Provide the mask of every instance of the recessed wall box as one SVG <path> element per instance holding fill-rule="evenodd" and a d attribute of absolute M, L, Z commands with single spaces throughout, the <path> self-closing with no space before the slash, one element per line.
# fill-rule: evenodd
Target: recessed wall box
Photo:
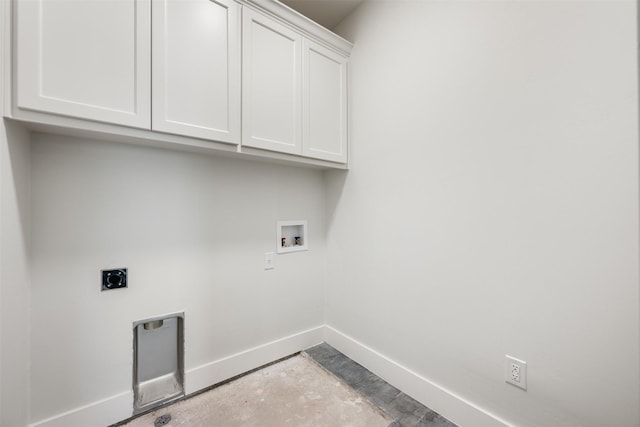
<path fill-rule="evenodd" d="M 133 380 L 134 402 L 134 414 L 141 413 L 178 398 L 184 396 L 184 312 L 162 316 L 133 322 L 134 346 Z"/>
<path fill-rule="evenodd" d="M 283 253 L 308 250 L 308 245 L 307 220 L 297 220 L 295 221 L 277 221 L 277 240 L 276 244 L 278 253 Z"/>

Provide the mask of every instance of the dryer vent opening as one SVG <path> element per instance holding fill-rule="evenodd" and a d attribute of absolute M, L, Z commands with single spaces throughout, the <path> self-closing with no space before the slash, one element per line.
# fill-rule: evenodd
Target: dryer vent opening
<path fill-rule="evenodd" d="M 138 414 L 175 399 L 184 396 L 184 313 L 176 313 L 170 315 L 137 321 L 133 323 L 134 347 L 133 380 L 134 402 L 134 414 Z"/>

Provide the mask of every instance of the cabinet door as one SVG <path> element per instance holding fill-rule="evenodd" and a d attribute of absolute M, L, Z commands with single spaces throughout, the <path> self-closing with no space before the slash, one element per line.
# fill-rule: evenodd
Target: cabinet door
<path fill-rule="evenodd" d="M 301 154 L 301 73 L 302 37 L 287 27 L 248 8 L 243 8 L 243 110 L 242 145 L 294 154 Z"/>
<path fill-rule="evenodd" d="M 347 159 L 347 58 L 313 42 L 305 39 L 304 44 L 303 101 L 303 155 L 324 160 L 346 163 Z"/>
<path fill-rule="evenodd" d="M 150 0 L 30 0 L 13 2 L 16 7 L 16 56 L 15 75 L 17 90 L 15 105 L 19 108 L 144 128 L 150 128 L 150 23 Z"/>
<path fill-rule="evenodd" d="M 240 144 L 240 7 L 234 0 L 153 0 L 153 108 L 152 129 L 172 133 L 236 144 Z"/>

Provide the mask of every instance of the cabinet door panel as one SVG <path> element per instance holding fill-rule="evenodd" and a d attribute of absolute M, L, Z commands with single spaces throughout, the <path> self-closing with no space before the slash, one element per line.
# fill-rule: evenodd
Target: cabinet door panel
<path fill-rule="evenodd" d="M 304 40 L 303 106 L 303 155 L 326 160 L 346 163 L 347 159 L 347 64 L 346 58 L 309 40 Z"/>
<path fill-rule="evenodd" d="M 288 28 L 245 7 L 243 14 L 243 145 L 288 153 L 301 154 L 301 69 L 302 37 Z"/>
<path fill-rule="evenodd" d="M 117 1 L 101 0 L 32 0 L 28 1 L 16 1 L 16 53 L 15 76 L 17 87 L 16 107 L 20 108 L 144 128 L 150 128 L 150 2 L 146 0 L 121 0 Z"/>
<path fill-rule="evenodd" d="M 231 143 L 240 143 L 240 38 L 239 5 L 232 0 L 154 0 L 153 7 L 153 117 L 152 128 L 156 130 Z"/>

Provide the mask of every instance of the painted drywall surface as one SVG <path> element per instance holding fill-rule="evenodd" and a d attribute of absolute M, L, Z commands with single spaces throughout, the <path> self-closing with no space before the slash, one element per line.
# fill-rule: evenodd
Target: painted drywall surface
<path fill-rule="evenodd" d="M 327 174 L 328 258 L 327 323 L 399 363 L 517 426 L 639 426 L 638 125 L 636 7 L 633 1 L 589 2 L 478 2 L 367 1 L 336 29 L 355 44 L 350 63 L 351 172 Z M 528 361 L 528 392 L 504 383 L 504 354 Z"/>
<path fill-rule="evenodd" d="M 29 269 L 28 251 L 29 231 L 29 167 L 30 147 L 28 134 L 18 126 L 10 122 L 0 121 L 0 320 L 0 426 L 25 426 L 28 419 L 28 368 L 29 358 L 28 339 Z"/>
<path fill-rule="evenodd" d="M 29 264 L 29 213 L 30 183 L 30 147 L 29 134 L 20 126 L 3 118 L 0 122 L 0 426 L 23 426 L 27 424 L 29 416 L 29 301 L 30 277 Z M 3 30 L 0 34 L 0 112 L 4 113 L 7 102 L 9 83 L 8 69 L 5 67 L 10 49 L 8 32 Z M 6 24 L 8 8 L 0 4 L 0 23 Z"/>
<path fill-rule="evenodd" d="M 23 426 L 27 424 L 29 407 L 28 384 L 29 343 L 28 334 L 29 269 L 28 263 L 29 215 L 29 143 L 28 134 L 17 125 L 2 119 L 0 123 L 0 426 Z M 0 31 L 0 113 L 5 108 L 8 78 L 5 62 L 9 49 L 9 42 L 6 31 Z M 3 3 L 0 7 L 0 22 L 5 23 L 7 9 Z"/>
<path fill-rule="evenodd" d="M 31 370 L 32 422 L 126 391 L 131 389 L 132 321 L 185 310 L 185 362 L 187 370 L 229 355 L 322 324 L 325 246 L 324 211 L 324 180 L 320 171 L 241 161 L 163 150 L 37 134 L 32 138 L 32 210 Z M 307 219 L 309 226 L 309 251 L 275 256 L 276 270 L 263 271 L 264 252 L 275 252 L 276 220 Z M 129 289 L 100 292 L 100 269 L 128 267 Z"/>

